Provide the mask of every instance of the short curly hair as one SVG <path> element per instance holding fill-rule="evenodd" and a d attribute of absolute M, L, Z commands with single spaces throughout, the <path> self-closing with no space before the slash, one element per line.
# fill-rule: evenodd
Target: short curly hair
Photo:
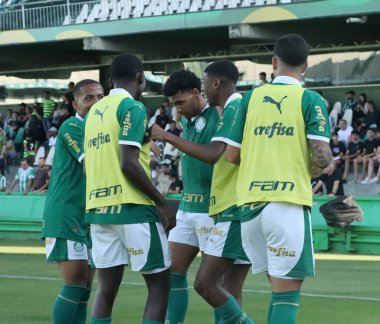
<path fill-rule="evenodd" d="M 168 97 L 172 96 L 176 94 L 181 91 L 187 91 L 192 90 L 196 88 L 201 92 L 201 81 L 193 72 L 186 70 L 180 70 L 171 74 L 164 86 L 163 91 L 164 95 Z"/>

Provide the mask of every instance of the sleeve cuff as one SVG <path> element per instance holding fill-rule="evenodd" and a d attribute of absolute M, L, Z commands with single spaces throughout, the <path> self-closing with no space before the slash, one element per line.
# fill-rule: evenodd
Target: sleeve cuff
<path fill-rule="evenodd" d="M 83 163 L 82 162 L 84 158 L 84 153 L 83 153 L 79 156 L 78 161 L 79 163 Z"/>
<path fill-rule="evenodd" d="M 119 140 L 119 144 L 124 145 L 134 146 L 139 148 L 140 150 L 141 148 L 141 144 L 138 142 L 133 141 Z"/>
<path fill-rule="evenodd" d="M 221 137 L 214 137 L 210 140 L 212 141 L 210 142 L 217 141 L 223 142 L 231 146 L 239 148 L 241 147 L 241 144 L 231 140 L 227 138 Z"/>
<path fill-rule="evenodd" d="M 317 135 L 315 135 L 307 134 L 307 138 L 309 139 L 322 141 L 328 143 L 330 142 L 330 138 L 328 137 Z"/>

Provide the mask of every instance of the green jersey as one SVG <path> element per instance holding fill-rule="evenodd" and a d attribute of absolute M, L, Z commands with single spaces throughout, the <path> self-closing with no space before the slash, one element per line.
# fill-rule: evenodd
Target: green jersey
<path fill-rule="evenodd" d="M 19 168 L 15 176 L 15 179 L 19 180 L 19 187 L 21 192 L 25 192 L 27 189 L 29 180 L 31 180 L 35 178 L 35 172 L 33 168 L 31 167 L 26 168 L 28 169 Z"/>
<path fill-rule="evenodd" d="M 43 228 L 42 237 L 49 237 L 62 238 L 87 244 L 87 226 L 84 221 L 85 209 L 85 180 L 82 162 L 84 157 L 82 147 L 83 137 L 82 133 L 83 125 L 83 120 L 78 113 L 75 117 L 71 117 L 63 123 L 59 130 L 56 143 L 55 152 L 51 173 L 51 177 L 43 215 Z"/>
<path fill-rule="evenodd" d="M 182 174 L 183 188 L 183 194 L 179 209 L 183 211 L 197 213 L 208 213 L 210 198 L 210 194 L 213 166 L 190 156 L 184 153 L 181 153 Z M 208 107 L 207 105 L 200 115 L 194 117 L 189 120 L 182 118 L 181 122 L 183 129 L 183 138 L 192 142 L 200 144 L 209 144 L 216 131 L 219 119 L 219 114 L 215 107 Z"/>
<path fill-rule="evenodd" d="M 239 216 L 233 210 L 232 206 L 236 206 L 237 201 L 236 196 L 236 182 L 237 180 L 239 167 L 238 166 L 227 161 L 224 152 L 223 154 L 214 166 L 212 180 L 210 206 L 209 211 L 210 216 L 218 215 L 218 221 L 230 221 L 238 219 Z M 227 99 L 218 127 L 217 131 L 211 141 L 219 141 L 236 147 L 240 147 L 239 140 L 239 129 L 236 129 L 236 119 L 240 118 L 241 100 L 242 96 L 238 93 L 234 93 Z M 228 210 L 228 212 L 224 213 L 223 212 Z"/>

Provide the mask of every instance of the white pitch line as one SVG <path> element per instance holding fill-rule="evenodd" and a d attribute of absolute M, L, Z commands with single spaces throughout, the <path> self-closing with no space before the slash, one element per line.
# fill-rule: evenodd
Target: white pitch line
<path fill-rule="evenodd" d="M 302 296 L 311 297 L 334 299 L 356 300 L 365 301 L 380 302 L 380 298 L 372 297 L 353 296 L 333 295 L 316 294 L 308 293 L 301 293 Z M 62 281 L 62 279 L 60 278 L 47 277 L 27 276 L 5 275 L 0 275 L 0 279 L 16 279 L 35 280 L 58 281 Z M 256 293 L 269 294 L 272 292 L 268 290 L 263 290 L 243 289 L 243 292 L 250 293 Z M 122 281 L 121 285 L 138 286 L 145 286 L 145 284 L 143 283 L 134 282 Z M 95 279 L 94 282 L 98 282 Z M 190 287 L 191 289 L 194 287 Z"/>

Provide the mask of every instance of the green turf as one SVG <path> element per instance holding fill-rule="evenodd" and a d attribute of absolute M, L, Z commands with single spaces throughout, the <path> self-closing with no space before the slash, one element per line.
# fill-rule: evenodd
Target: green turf
<path fill-rule="evenodd" d="M 31 277 L 60 278 L 56 265 L 52 264 L 46 264 L 44 255 L 30 255 L 0 254 L 0 302 L 1 308 L 0 323 L 50 323 L 50 311 L 51 305 L 62 284 L 60 280 L 9 278 L 3 278 L 7 275 Z M 317 261 L 317 277 L 307 280 L 303 288 L 303 293 L 309 294 L 380 298 L 380 262 L 358 261 Z M 349 299 L 304 296 L 301 301 L 298 323 L 303 324 L 325 323 L 330 324 L 380 324 L 380 301 L 348 300 Z M 113 323 L 140 323 L 146 296 L 146 290 L 139 274 L 132 273 L 127 267 L 123 281 L 114 309 Z M 244 303 L 246 312 L 254 318 L 256 324 L 265 324 L 267 304 L 270 296 L 268 283 L 264 275 L 254 276 L 250 275 L 245 283 Z M 186 323 L 195 324 L 212 323 L 212 309 L 190 288 L 190 305 Z M 193 282 L 199 261 L 197 259 L 189 272 L 189 283 Z M 40 243 L 25 241 L 16 245 L 22 246 L 28 245 L 39 246 Z M 0 245 L 15 245 L 13 241 L 0 240 Z"/>

